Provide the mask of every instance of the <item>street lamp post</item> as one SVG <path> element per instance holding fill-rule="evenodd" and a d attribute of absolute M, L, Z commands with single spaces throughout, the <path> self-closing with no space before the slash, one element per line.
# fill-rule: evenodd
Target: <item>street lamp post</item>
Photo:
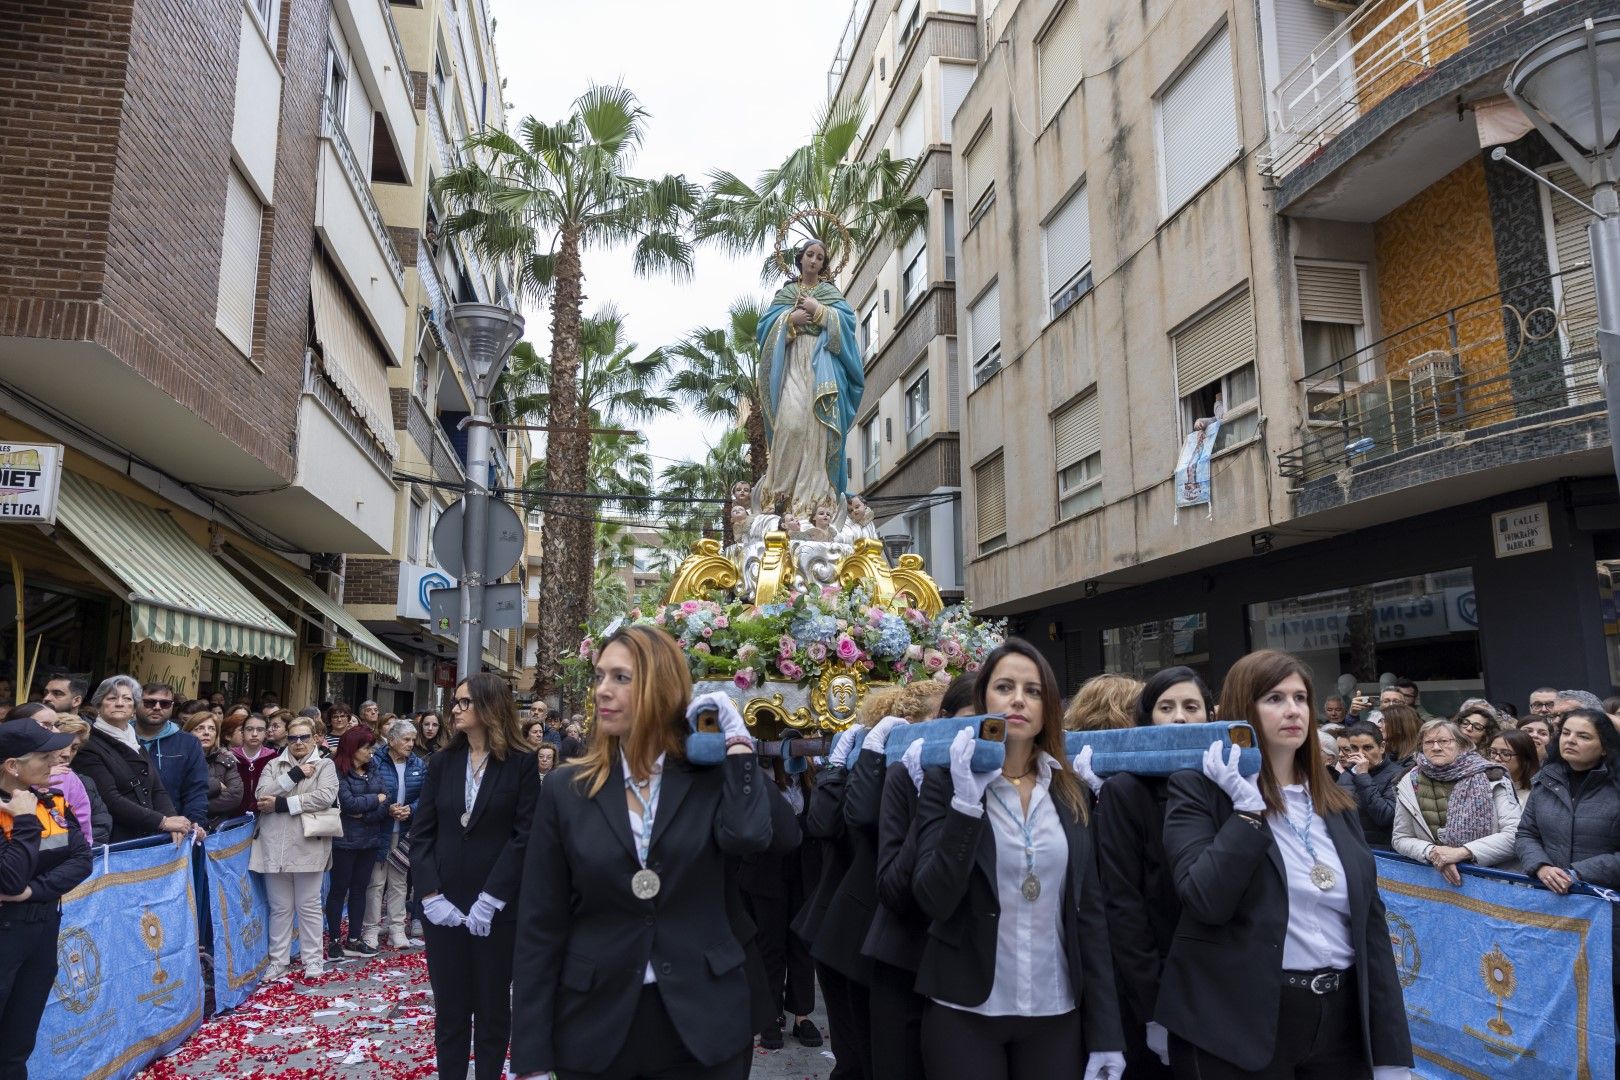
<path fill-rule="evenodd" d="M 1620 203 L 1615 186 L 1620 177 L 1620 17 L 1586 21 L 1540 42 L 1516 63 L 1509 76 L 1505 91 L 1572 169 L 1591 187 L 1595 219 L 1588 228 L 1597 301 L 1599 358 L 1608 412 L 1608 424 L 1617 476 L 1620 476 Z"/>
<path fill-rule="evenodd" d="M 484 590 L 487 583 L 486 550 L 488 545 L 490 461 L 493 422 L 489 402 L 499 377 L 525 326 L 521 314 L 496 305 L 477 303 L 455 304 L 448 319 L 467 378 L 474 391 L 473 413 L 462 422 L 467 431 L 466 476 L 462 524 L 463 571 L 459 579 L 460 621 L 457 648 L 457 679 L 464 679 L 481 670 Z"/>

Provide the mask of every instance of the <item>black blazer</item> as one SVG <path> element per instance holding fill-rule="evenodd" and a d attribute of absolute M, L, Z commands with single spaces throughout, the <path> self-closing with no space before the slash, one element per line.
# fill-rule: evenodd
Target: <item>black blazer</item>
<path fill-rule="evenodd" d="M 772 815 L 765 783 L 752 755 L 729 755 L 720 766 L 695 766 L 681 760 L 665 763 L 647 865 L 662 877 L 659 895 L 648 901 L 634 898 L 630 879 L 640 867 L 629 822 L 622 765 L 615 761 L 603 787 L 592 797 L 579 785 L 577 765 L 558 768 L 541 792 L 523 872 L 516 950 L 511 1061 L 514 1075 L 553 1071 L 604 1072 L 620 1051 L 641 995 L 645 968 L 652 963 L 662 1001 L 686 1048 L 707 1067 L 739 1054 L 752 1043 L 749 984 L 744 968 L 746 955 L 728 906 L 727 859 L 766 850 L 772 842 Z"/>
<path fill-rule="evenodd" d="M 740 858 L 727 856 L 727 914 L 737 940 L 744 946 L 751 1007 L 751 1031 L 764 1031 L 780 1013 L 778 995 L 771 994 L 768 976 L 757 940 L 759 929 L 742 894 L 749 892 L 747 872 L 752 865 L 756 882 L 764 879 L 759 866 L 774 866 L 776 892 L 754 894 L 781 898 L 784 894 L 784 864 L 795 862 L 802 837 L 800 826 L 791 806 L 762 766 L 761 781 L 766 788 L 771 826 L 771 843 L 765 852 Z M 778 924 L 776 931 L 786 930 Z"/>
<path fill-rule="evenodd" d="M 811 947 L 812 958 L 855 982 L 870 984 L 872 977 L 872 958 L 861 952 L 876 908 L 877 821 L 884 774 L 884 754 L 862 750 L 848 769 L 842 808 L 849 860 L 843 874 L 832 892 L 821 927 Z"/>
<path fill-rule="evenodd" d="M 1113 961 L 1133 1019 L 1144 1024 L 1154 1016 L 1164 958 L 1168 953 L 1181 911 L 1163 841 L 1164 812 L 1168 791 L 1167 778 L 1138 776 L 1126 773 L 1109 777 L 1101 789 L 1097 809 L 1096 833 Z"/>
<path fill-rule="evenodd" d="M 429 759 L 412 826 L 410 859 L 414 886 L 419 897 L 440 893 L 465 914 L 483 891 L 506 903 L 493 921 L 506 923 L 515 919 L 523 862 L 539 784 L 534 752 L 510 752 L 504 761 L 490 757 L 466 827 L 461 824 L 468 750 L 463 745 L 434 753 Z"/>
<path fill-rule="evenodd" d="M 862 951 L 876 960 L 914 973 L 917 969 L 925 941 L 928 922 L 912 895 L 912 879 L 916 858 L 916 811 L 919 793 L 906 766 L 895 763 L 885 773 L 879 810 L 876 873 L 877 903 Z"/>
<path fill-rule="evenodd" d="M 144 751 L 131 750 L 126 744 L 92 727 L 91 734 L 74 759 L 73 769 L 93 781 L 112 816 L 111 842 L 139 839 L 158 833 L 163 818 L 176 815 L 176 810 L 156 768 Z"/>
<path fill-rule="evenodd" d="M 928 769 L 919 797 L 913 893 L 922 911 L 932 920 L 918 970 L 916 991 L 925 996 L 970 1007 L 984 1003 L 993 987 L 1000 907 L 997 891 L 995 840 L 985 815 L 975 819 L 951 807 L 953 787 L 948 768 Z M 1092 1051 L 1122 1051 L 1125 1047 L 1113 970 L 1107 946 L 1107 926 L 1091 828 L 1054 801 L 1068 844 L 1068 868 L 1063 884 L 1062 937 L 1083 1039 L 1076 1052 L 1079 1063 Z"/>
<path fill-rule="evenodd" d="M 821 844 L 820 874 L 814 891 L 790 927 L 805 942 L 812 946 L 817 939 L 828 907 L 849 865 L 851 855 L 845 828 L 842 807 L 849 773 L 842 766 L 821 769 L 808 799 L 803 818 L 803 829 L 806 845 L 818 840 Z"/>
<path fill-rule="evenodd" d="M 1165 965 L 1154 1019 L 1185 1040 L 1243 1070 L 1261 1070 L 1274 1056 L 1282 974 L 1282 954 L 1288 919 L 1288 900 L 1284 862 L 1267 823 L 1257 827 L 1234 815 L 1230 798 L 1201 773 L 1186 771 L 1171 776 L 1163 838 L 1182 912 Z M 1364 1045 L 1368 1065 L 1413 1065 L 1405 1008 L 1388 938 L 1384 906 L 1377 891 L 1375 861 L 1361 831 L 1356 810 L 1326 816 L 1326 824 L 1346 873 Z"/>

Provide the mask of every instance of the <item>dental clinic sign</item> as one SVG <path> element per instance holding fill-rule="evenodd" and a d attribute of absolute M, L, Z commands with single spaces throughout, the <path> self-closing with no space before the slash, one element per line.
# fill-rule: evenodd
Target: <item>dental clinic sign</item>
<path fill-rule="evenodd" d="M 1495 555 L 1499 559 L 1533 552 L 1551 550 L 1552 542 L 1547 503 L 1537 503 L 1494 514 L 1492 524 Z"/>
<path fill-rule="evenodd" d="M 60 483 L 63 447 L 58 444 L 0 443 L 0 523 L 54 524 Z"/>

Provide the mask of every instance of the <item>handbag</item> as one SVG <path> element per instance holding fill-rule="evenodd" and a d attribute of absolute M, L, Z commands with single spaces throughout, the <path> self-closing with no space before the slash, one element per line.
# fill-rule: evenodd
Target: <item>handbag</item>
<path fill-rule="evenodd" d="M 308 812 L 299 815 L 303 830 L 303 834 L 306 839 L 316 838 L 339 837 L 343 835 L 343 825 L 339 809 L 335 806 L 320 811 Z"/>

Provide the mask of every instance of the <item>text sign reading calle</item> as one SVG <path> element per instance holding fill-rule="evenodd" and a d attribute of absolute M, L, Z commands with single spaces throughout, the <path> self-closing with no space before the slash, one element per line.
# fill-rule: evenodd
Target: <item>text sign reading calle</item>
<path fill-rule="evenodd" d="M 63 448 L 60 444 L 8 443 L 0 443 L 0 524 L 14 522 L 34 524 L 55 524 Z"/>
<path fill-rule="evenodd" d="M 1492 527 L 1496 558 L 1502 558 L 1551 549 L 1552 545 L 1547 503 L 1537 503 L 1494 514 Z"/>

